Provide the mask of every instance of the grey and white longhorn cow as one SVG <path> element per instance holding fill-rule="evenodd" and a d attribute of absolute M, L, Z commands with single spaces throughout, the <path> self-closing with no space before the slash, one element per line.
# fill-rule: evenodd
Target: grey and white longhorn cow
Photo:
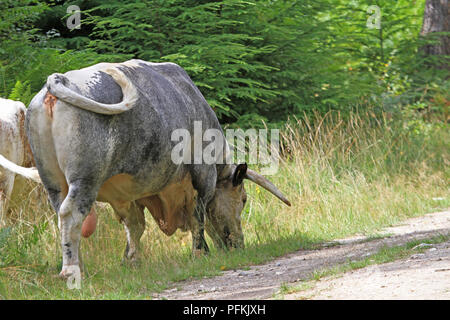
<path fill-rule="evenodd" d="M 151 63 L 139 60 L 131 60 L 121 63 L 101 63 L 87 68 L 49 76 L 47 83 L 31 102 L 26 114 L 26 130 L 39 174 L 48 193 L 52 205 L 58 214 L 63 256 L 62 277 L 67 277 L 80 267 L 78 253 L 81 225 L 95 200 L 109 203 L 124 225 L 127 234 L 126 259 L 135 260 L 139 255 L 139 243 L 145 227 L 144 208 L 147 207 L 163 231 L 169 235 L 179 228 L 192 231 L 194 253 L 208 250 L 204 237 L 204 217 L 207 217 L 207 231 L 215 242 L 224 244 L 228 247 L 242 247 L 244 242 L 240 219 L 240 215 L 246 200 L 243 179 L 249 179 L 267 189 L 288 205 L 288 201 L 275 186 L 262 176 L 247 168 L 246 164 L 234 165 L 222 161 L 228 151 L 228 145 L 224 144 L 223 152 L 217 152 L 215 163 L 205 164 L 174 163 L 171 158 L 172 150 L 178 142 L 171 140 L 171 132 L 181 128 L 188 130 L 194 137 L 194 121 L 201 121 L 203 132 L 208 129 L 217 129 L 223 134 L 218 119 L 196 86 L 181 67 L 172 63 Z"/>
<path fill-rule="evenodd" d="M 33 167 L 34 161 L 25 131 L 25 106 L 22 102 L 13 100 L 0 98 L 0 227 L 5 226 L 8 212 L 22 204 L 32 193 L 36 201 L 44 200 L 40 196 L 40 188 L 33 194 L 36 184 L 30 184 L 29 180 L 42 184 L 37 170 Z M 88 217 L 84 220 L 82 230 L 82 235 L 86 237 L 90 236 L 95 230 L 97 218 L 95 210 L 93 207 Z"/>

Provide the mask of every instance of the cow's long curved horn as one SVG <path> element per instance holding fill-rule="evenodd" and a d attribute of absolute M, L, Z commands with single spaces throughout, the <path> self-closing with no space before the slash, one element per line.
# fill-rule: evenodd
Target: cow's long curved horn
<path fill-rule="evenodd" d="M 256 172 L 250 169 L 247 169 L 246 175 L 245 179 L 246 178 L 255 183 L 259 185 L 273 194 L 282 201 L 289 206 L 291 206 L 291 204 L 287 199 L 275 185 L 274 185 L 267 179 L 263 176 Z"/>
<path fill-rule="evenodd" d="M 101 114 L 109 115 L 118 114 L 129 110 L 134 107 L 138 97 L 137 91 L 128 78 L 120 71 L 116 68 L 111 67 L 103 71 L 111 76 L 117 83 L 121 87 L 123 95 L 123 100 L 116 104 L 104 104 L 83 96 L 67 87 L 64 83 L 69 80 L 64 75 L 56 73 L 51 75 L 47 78 L 47 87 L 50 93 L 59 99 L 82 109 Z"/>

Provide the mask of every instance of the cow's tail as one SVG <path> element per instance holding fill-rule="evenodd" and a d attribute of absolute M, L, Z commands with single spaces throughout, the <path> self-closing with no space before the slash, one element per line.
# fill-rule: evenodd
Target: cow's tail
<path fill-rule="evenodd" d="M 18 174 L 26 178 L 34 181 L 38 183 L 42 184 L 39 174 L 36 168 L 27 168 L 19 166 L 4 157 L 4 156 L 0 155 L 0 166 L 16 174 Z M 97 223 L 97 216 L 96 212 L 94 208 L 92 208 L 88 216 L 84 220 L 82 225 L 81 234 L 83 237 L 87 238 L 94 233 Z"/>
<path fill-rule="evenodd" d="M 4 156 L 0 155 L 0 166 L 16 174 L 18 174 L 26 178 L 42 184 L 39 174 L 36 168 L 27 168 L 19 166 L 4 157 Z"/>
<path fill-rule="evenodd" d="M 115 104 L 103 104 L 81 95 L 67 87 L 66 85 L 69 81 L 64 75 L 56 73 L 49 76 L 47 80 L 47 87 L 50 93 L 60 100 L 86 110 L 101 114 L 109 115 L 118 114 L 129 110 L 135 106 L 138 96 L 136 88 L 126 76 L 119 70 L 116 68 L 112 67 L 103 71 L 113 77 L 113 78 L 122 89 L 123 97 L 122 102 Z"/>

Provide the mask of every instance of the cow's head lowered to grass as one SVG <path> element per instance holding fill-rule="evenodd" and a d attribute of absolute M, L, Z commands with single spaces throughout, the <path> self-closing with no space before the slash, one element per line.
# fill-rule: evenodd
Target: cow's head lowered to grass
<path fill-rule="evenodd" d="M 231 165 L 229 173 L 217 180 L 215 196 L 208 206 L 207 211 L 207 218 L 206 229 L 208 234 L 213 240 L 216 246 L 230 248 L 242 248 L 244 245 L 244 238 L 241 223 L 241 213 L 247 200 L 247 196 L 243 181 L 247 179 L 256 183 L 276 196 L 289 206 L 291 205 L 284 195 L 267 179 L 253 170 L 247 168 L 247 164 Z"/>

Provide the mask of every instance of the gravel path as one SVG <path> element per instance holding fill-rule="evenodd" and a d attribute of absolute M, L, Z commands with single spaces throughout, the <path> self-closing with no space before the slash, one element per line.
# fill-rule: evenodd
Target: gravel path
<path fill-rule="evenodd" d="M 337 278 L 333 277 L 316 282 L 312 289 L 288 295 L 283 298 L 288 299 L 350 299 L 354 300 L 363 299 L 441 299 L 450 300 L 450 240 L 448 242 L 432 245 L 423 253 L 413 255 L 407 259 L 397 261 L 380 265 L 374 265 L 358 270 L 348 272 Z"/>
<path fill-rule="evenodd" d="M 414 240 L 426 239 L 439 235 L 450 235 L 450 211 L 444 211 L 410 219 L 397 226 L 381 230 L 380 234 L 387 234 L 386 238 L 368 239 L 364 237 L 355 237 L 339 240 L 324 244 L 321 248 L 313 250 L 301 250 L 263 265 L 253 266 L 248 271 L 240 270 L 225 271 L 222 275 L 210 278 L 175 283 L 173 287 L 157 295 L 155 298 L 180 299 L 265 299 L 273 297 L 283 283 L 294 284 L 300 280 L 308 279 L 314 271 L 344 263 L 350 260 L 358 260 L 375 253 L 384 246 L 398 246 Z M 301 299 L 307 298 L 328 299 L 413 299 L 449 299 L 450 283 L 450 244 L 448 242 L 433 246 L 422 255 L 405 260 L 366 268 L 346 274 L 338 279 L 321 280 L 313 289 L 286 296 L 284 298 Z"/>

